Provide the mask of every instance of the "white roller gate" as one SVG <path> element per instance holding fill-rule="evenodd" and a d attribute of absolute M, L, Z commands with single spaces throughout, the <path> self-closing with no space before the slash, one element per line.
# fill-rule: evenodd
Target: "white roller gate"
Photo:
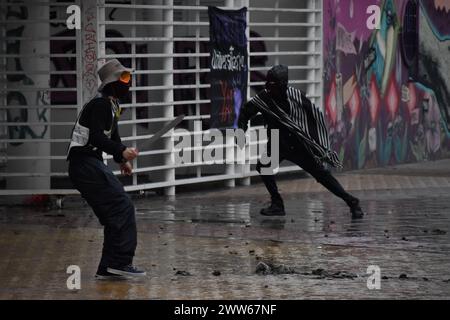
<path fill-rule="evenodd" d="M 175 186 L 211 181 L 223 181 L 229 186 L 249 183 L 249 177 L 257 174 L 253 166 L 236 164 L 206 165 L 201 156 L 206 146 L 200 137 L 207 133 L 209 114 L 208 84 L 209 30 L 207 6 L 212 5 L 230 9 L 248 6 L 248 29 L 250 69 L 248 98 L 263 84 L 263 76 L 274 63 L 284 63 L 290 66 L 290 85 L 303 89 L 317 105 L 322 105 L 321 79 L 322 51 L 322 24 L 321 1 L 219 0 L 159 0 L 154 1 L 134 0 L 125 2 L 97 0 L 95 4 L 94 30 L 87 28 L 85 21 L 82 32 L 60 34 L 47 54 L 50 59 L 50 76 L 66 77 L 51 82 L 52 86 L 40 87 L 22 82 L 13 85 L 7 77 L 18 72 L 30 73 L 26 71 L 11 71 L 11 63 L 5 60 L 17 57 L 17 53 L 8 53 L 4 39 L 8 43 L 17 39 L 7 34 L 13 19 L 2 14 L 1 26 L 2 48 L 1 93 L 0 118 L 1 137 L 0 152 L 0 179 L 6 180 L 0 194 L 37 194 L 43 193 L 64 194 L 73 193 L 67 188 L 65 150 L 77 109 L 89 98 L 89 90 L 81 90 L 83 82 L 88 83 L 92 54 L 89 40 L 97 39 L 97 59 L 118 58 L 126 65 L 135 69 L 131 100 L 121 105 L 126 109 L 120 120 L 120 133 L 125 144 L 138 147 L 167 121 L 182 113 L 187 115 L 181 126 L 188 131 L 194 142 L 192 163 L 178 165 L 174 163 L 174 146 L 177 133 L 173 131 L 150 150 L 141 150 L 141 156 L 134 161 L 134 175 L 124 181 L 128 191 L 162 188 L 166 194 L 175 194 Z M 48 104 L 49 116 L 33 121 L 18 122 L 16 118 L 3 119 L 4 111 L 43 109 L 42 103 L 17 107 L 7 100 L 5 94 L 12 90 L 31 89 L 35 91 L 52 92 L 72 92 L 73 103 L 65 105 L 62 96 L 51 96 L 50 100 L 59 98 L 58 105 Z M 49 188 L 9 188 L 10 179 L 23 179 L 29 176 L 47 178 Z M 47 155 L 13 154 L 12 142 L 30 145 L 42 144 L 50 147 Z M 8 127 L 18 128 L 42 125 L 43 120 L 48 130 L 44 137 L 22 135 L 16 137 Z M 53 39 L 52 34 L 59 30 L 54 24 L 60 21 L 60 10 L 50 20 L 41 18 L 40 22 L 49 24 L 50 34 L 41 36 L 43 40 Z M 58 3 L 33 1 L 34 5 L 46 6 L 50 12 L 56 7 L 65 8 L 73 2 Z M 39 161 L 51 162 L 50 170 L 40 171 L 37 165 L 28 165 Z M 23 161 L 22 170 L 10 171 L 10 161 Z M 231 140 L 222 145 L 227 151 L 235 147 Z M 250 144 L 265 144 L 264 134 Z M 74 59 L 63 68 L 56 63 L 64 64 L 63 59 Z M 286 166 L 279 171 L 299 170 L 295 167 Z M 83 1 L 82 10 L 86 13 L 88 1 Z M 20 53 L 20 60 L 33 53 Z M 251 130 L 261 131 L 262 126 L 253 126 Z M 1 150 L 6 143 L 6 154 Z M 2 2 L 2 13 L 6 1 Z M 38 23 L 30 20 L 27 24 Z"/>
<path fill-rule="evenodd" d="M 67 145 L 67 138 L 73 124 L 81 99 L 79 94 L 81 86 L 77 70 L 81 65 L 77 56 L 80 35 L 73 30 L 66 29 L 66 8 L 70 5 L 79 3 L 79 1 L 22 1 L 0 0 L 0 122 L 1 167 L 0 172 L 1 194 L 73 193 L 72 190 L 57 191 L 51 179 L 67 176 L 64 153 Z"/>

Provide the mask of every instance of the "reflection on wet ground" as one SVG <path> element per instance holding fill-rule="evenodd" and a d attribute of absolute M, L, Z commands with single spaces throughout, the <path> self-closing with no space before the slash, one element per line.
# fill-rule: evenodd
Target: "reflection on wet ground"
<path fill-rule="evenodd" d="M 91 210 L 76 198 L 68 198 L 63 210 L 38 210 L 21 207 L 0 207 L 0 299 L 130 299 L 134 298 L 155 299 L 281 299 L 329 298 L 334 299 L 355 298 L 450 298 L 450 237 L 449 233 L 450 203 L 450 169 L 438 175 L 427 175 L 426 168 L 420 167 L 420 175 L 414 176 L 410 167 L 405 175 L 395 175 L 378 171 L 373 174 L 346 174 L 339 177 L 345 186 L 361 199 L 366 215 L 362 220 L 352 220 L 345 204 L 322 189 L 311 179 L 286 180 L 279 183 L 285 198 L 287 216 L 270 218 L 259 215 L 259 211 L 268 199 L 262 185 L 179 195 L 175 198 L 151 197 L 135 199 L 139 234 L 139 243 L 135 263 L 148 271 L 148 276 L 140 280 L 116 281 L 95 281 L 93 277 L 101 250 L 103 232 Z M 73 291 L 67 289 L 66 283 L 68 275 L 65 269 L 70 265 L 78 265 L 81 269 L 81 289 Z M 367 267 L 376 264 L 381 268 L 381 290 L 367 289 Z"/>

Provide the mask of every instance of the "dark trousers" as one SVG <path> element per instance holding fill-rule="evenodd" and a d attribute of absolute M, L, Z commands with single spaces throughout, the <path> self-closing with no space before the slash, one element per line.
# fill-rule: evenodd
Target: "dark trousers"
<path fill-rule="evenodd" d="M 286 148 L 282 148 L 278 151 L 280 155 L 279 164 L 284 160 L 288 160 L 299 166 L 317 180 L 321 184 L 335 195 L 344 200 L 350 207 L 356 198 L 346 192 L 342 186 L 322 164 L 318 164 L 310 154 L 301 146 L 295 146 L 297 147 Z M 283 201 L 278 189 L 274 176 L 275 175 L 260 175 L 265 185 L 271 196 L 272 203 L 273 203 L 283 206 Z M 270 163 L 264 166 L 259 160 L 255 169 L 261 174 L 261 168 L 266 168 L 270 167 Z M 270 143 L 268 147 L 270 149 Z"/>
<path fill-rule="evenodd" d="M 132 264 L 137 244 L 137 232 L 135 218 L 135 208 L 128 194 L 126 193 L 122 184 L 107 166 L 101 161 L 93 157 L 85 156 L 83 157 L 71 159 L 69 165 L 69 176 L 74 186 L 91 207 L 101 223 L 104 227 L 104 240 L 101 260 L 98 268 L 98 272 L 106 271 L 107 267 L 119 267 Z"/>

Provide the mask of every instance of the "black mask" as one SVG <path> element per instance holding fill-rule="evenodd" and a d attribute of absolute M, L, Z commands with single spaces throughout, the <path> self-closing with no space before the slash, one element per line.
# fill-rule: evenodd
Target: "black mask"
<path fill-rule="evenodd" d="M 286 94 L 288 83 L 288 67 L 283 65 L 276 65 L 269 70 L 267 74 L 266 80 L 267 80 L 266 84 L 266 88 L 270 95 L 274 98 L 283 98 Z"/>
<path fill-rule="evenodd" d="M 120 100 L 121 101 L 127 100 L 129 97 L 129 92 L 131 84 L 131 82 L 127 84 L 119 80 L 114 82 L 113 82 L 106 85 L 102 93 L 108 96 L 112 96 Z"/>

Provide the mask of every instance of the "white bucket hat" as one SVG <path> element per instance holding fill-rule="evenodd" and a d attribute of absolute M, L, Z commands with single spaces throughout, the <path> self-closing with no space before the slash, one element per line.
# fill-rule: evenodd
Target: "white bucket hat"
<path fill-rule="evenodd" d="M 101 81 L 102 82 L 98 89 L 98 91 L 102 91 L 105 86 L 109 83 L 119 80 L 123 72 L 127 72 L 131 73 L 135 70 L 124 67 L 117 59 L 112 59 L 107 62 L 98 70 L 98 74 Z"/>

